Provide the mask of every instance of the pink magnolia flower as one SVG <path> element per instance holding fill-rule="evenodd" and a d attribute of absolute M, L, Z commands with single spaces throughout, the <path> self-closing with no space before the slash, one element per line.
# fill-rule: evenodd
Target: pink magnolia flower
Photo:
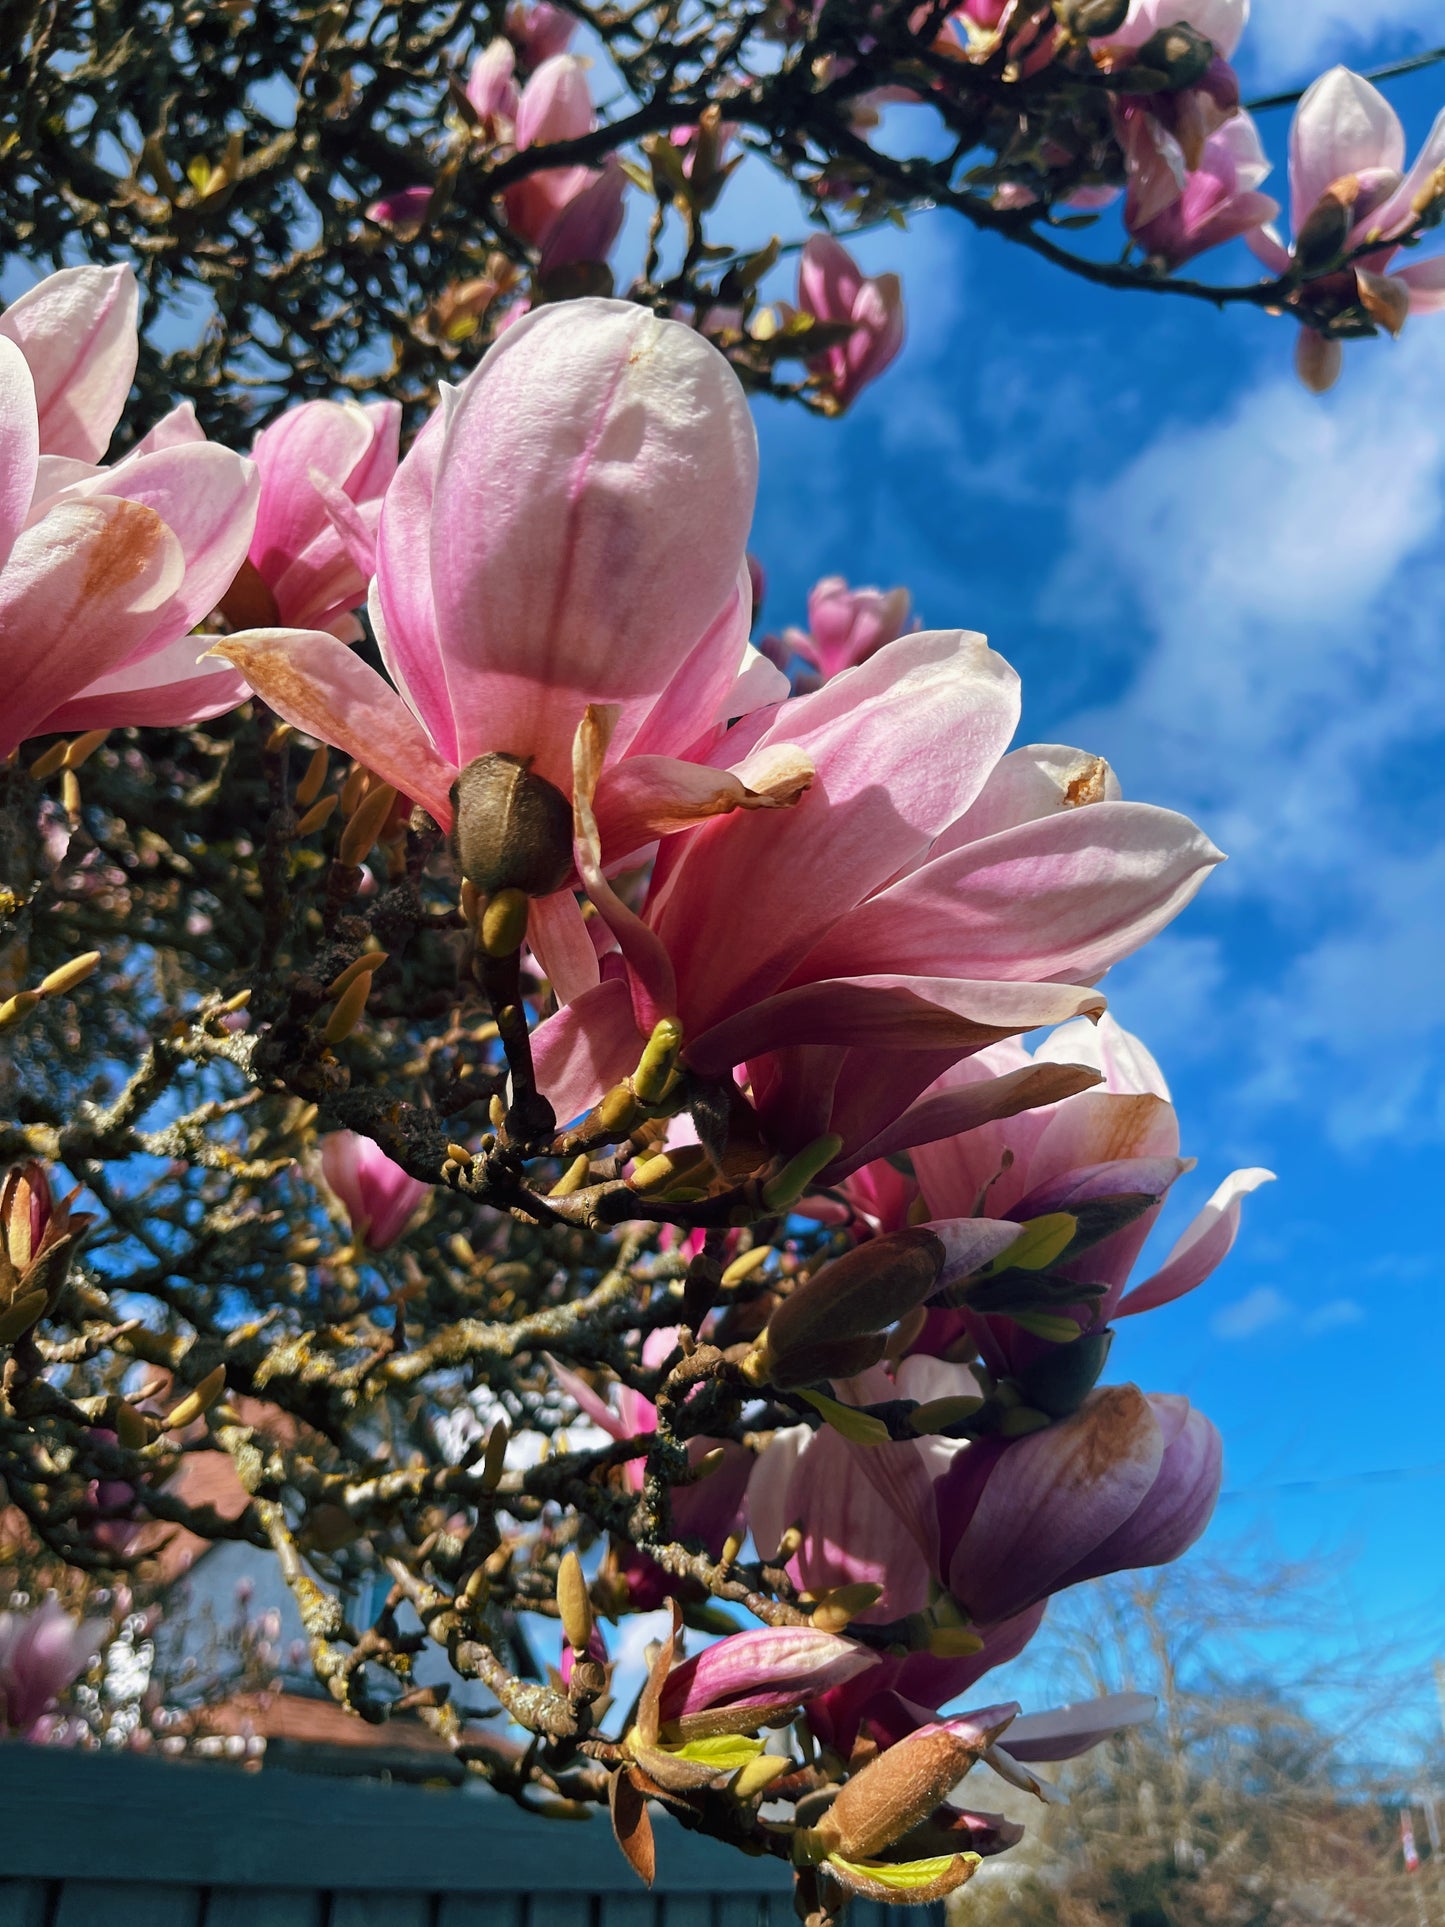
<path fill-rule="evenodd" d="M 1220 55 L 1227 58 L 1234 53 L 1250 15 L 1251 0 L 1132 0 L 1128 15 L 1122 26 L 1109 36 L 1107 44 L 1110 49 L 1138 49 L 1162 30 L 1177 25 L 1189 26 L 1212 43 Z"/>
<path fill-rule="evenodd" d="M 943 1570 L 950 1595 L 981 1625 L 1006 1621 L 1064 1588 L 1103 1574 L 1172 1562 L 1199 1538 L 1213 1512 L 1220 1486 L 1222 1446 L 1217 1430 L 1181 1396 L 1145 1395 L 1130 1384 L 1099 1389 L 1069 1418 L 1023 1438 L 978 1440 L 956 1453 L 938 1483 L 936 1494 Z"/>
<path fill-rule="evenodd" d="M 1252 117 L 1241 111 L 1208 138 L 1198 167 L 1187 175 L 1182 193 L 1163 210 L 1133 230 L 1135 240 L 1150 255 L 1172 269 L 1203 252 L 1266 226 L 1279 213 L 1279 203 L 1256 190 L 1271 170 Z"/>
<path fill-rule="evenodd" d="M 628 179 L 618 158 L 612 155 L 600 170 L 590 175 L 588 181 L 563 207 L 549 227 L 539 252 L 539 270 L 544 277 L 563 268 L 604 263 L 621 230 Z"/>
<path fill-rule="evenodd" d="M 10 1732 L 23 1739 L 33 1735 L 47 1710 L 88 1665 L 107 1632 L 105 1620 L 74 1621 L 51 1596 L 28 1613 L 0 1612 L 0 1734 Z"/>
<path fill-rule="evenodd" d="M 1090 1213 L 1098 1229 L 1073 1258 L 1052 1267 L 1057 1277 L 1106 1288 L 1102 1298 L 1083 1299 L 1063 1312 L 1085 1331 L 1101 1332 L 1114 1320 L 1174 1301 L 1204 1281 L 1229 1253 L 1237 1233 L 1244 1197 L 1273 1179 L 1263 1168 L 1242 1169 L 1230 1174 L 1179 1239 L 1160 1270 L 1128 1291 L 1128 1280 L 1171 1187 L 1193 1165 L 1181 1159 L 1178 1123 L 1162 1074 L 1144 1046 L 1106 1015 L 1097 1023 L 1065 1024 L 1031 1054 L 1015 1041 L 1001 1043 L 947 1072 L 924 1102 L 940 1101 L 978 1079 L 1014 1075 L 1032 1065 L 1075 1062 L 1097 1072 L 1099 1086 L 916 1148 L 912 1159 L 928 1217 L 946 1222 L 974 1213 L 1023 1223 L 1058 1212 Z M 944 1356 L 961 1337 L 972 1341 L 994 1374 L 1028 1376 L 1031 1367 L 1056 1355 L 1059 1348 L 1002 1316 L 933 1308 L 917 1346 Z"/>
<path fill-rule="evenodd" d="M 808 596 L 808 630 L 788 628 L 783 641 L 814 665 L 825 680 L 875 654 L 881 647 L 922 624 L 910 619 L 911 599 L 907 590 L 900 587 L 885 592 L 874 588 L 852 589 L 840 575 L 820 579 Z"/>
<path fill-rule="evenodd" d="M 358 641 L 362 632 L 352 613 L 364 601 L 375 566 L 376 537 L 383 497 L 397 469 L 401 412 L 398 402 L 366 405 L 318 400 L 285 411 L 258 434 L 251 453 L 260 479 L 259 509 L 247 563 L 221 607 L 236 627 L 292 626 L 329 631 L 344 641 Z"/>
<path fill-rule="evenodd" d="M 14 343 L 25 357 L 33 381 L 40 454 L 94 464 L 104 454 L 129 394 L 137 359 L 138 288 L 131 268 L 124 266 L 105 268 L 82 266 L 54 272 L 16 299 L 0 316 L 0 338 Z"/>
<path fill-rule="evenodd" d="M 546 0 L 514 0 L 505 13 L 505 30 L 528 69 L 537 68 L 548 59 L 564 52 L 572 39 L 577 23 L 573 15 Z"/>
<path fill-rule="evenodd" d="M 418 234 L 430 211 L 434 190 L 430 185 L 418 184 L 382 197 L 366 205 L 365 216 L 369 220 L 394 230 L 401 240 L 411 240 Z"/>
<path fill-rule="evenodd" d="M 435 415 L 401 464 L 382 509 L 370 611 L 390 683 L 330 635 L 315 631 L 259 630 L 224 638 L 215 647 L 283 717 L 361 761 L 450 826 L 452 785 L 460 770 L 489 751 L 513 755 L 570 796 L 574 739 L 589 704 L 611 705 L 617 713 L 594 802 L 615 858 L 700 815 L 747 802 L 741 783 L 716 766 L 696 769 L 679 760 L 700 738 L 710 748 L 722 719 L 775 698 L 782 677 L 735 694 L 749 614 L 743 554 L 756 483 L 756 439 L 744 396 L 728 363 L 690 329 L 622 302 L 579 300 L 541 309 L 515 324 Z M 537 903 L 530 934 L 555 982 L 596 982 L 597 960 L 570 891 Z"/>
<path fill-rule="evenodd" d="M 236 676 L 197 673 L 192 629 L 212 611 L 243 560 L 253 525 L 258 486 L 252 464 L 213 444 L 155 446 L 144 442 L 114 469 L 95 468 L 84 455 L 42 452 L 42 402 L 51 446 L 103 448 L 124 393 L 116 365 L 114 295 L 124 282 L 67 281 L 63 301 L 53 300 L 42 282 L 12 337 L 0 337 L 0 757 L 37 732 L 144 722 L 182 724 L 233 705 L 242 692 Z M 100 358 L 112 368 L 104 383 L 76 382 L 73 417 L 47 393 L 65 357 L 58 315 L 71 321 L 78 356 L 98 334 Z"/>
<path fill-rule="evenodd" d="M 349 1131 L 328 1133 L 321 1138 L 321 1167 L 326 1183 L 346 1209 L 355 1237 L 373 1251 L 383 1251 L 399 1239 L 410 1223 L 430 1188 L 398 1167 L 372 1140 Z"/>
<path fill-rule="evenodd" d="M 879 1663 L 876 1655 L 850 1640 L 804 1626 L 754 1630 L 724 1637 L 674 1668 L 663 1682 L 658 1709 L 663 1740 L 685 1742 L 727 1733 L 753 1732 L 818 1696 L 872 1671 Z"/>
<path fill-rule="evenodd" d="M 696 1484 L 675 1487 L 670 1497 L 674 1524 L 679 1535 L 700 1541 L 715 1559 L 738 1523 L 753 1462 L 751 1454 L 737 1442 L 699 1436 L 687 1441 L 686 1453 L 693 1466 L 721 1445 L 723 1464 Z M 624 1386 L 613 1387 L 611 1402 L 599 1396 L 583 1377 L 552 1360 L 551 1368 L 558 1383 L 578 1407 L 608 1437 L 619 1440 L 644 1437 L 656 1430 L 656 1407 L 640 1394 Z M 676 1590 L 677 1581 L 653 1560 L 631 1547 L 619 1547 L 619 1566 L 634 1611 L 653 1610 Z M 641 1362 L 648 1368 L 658 1368 L 677 1347 L 677 1328 L 663 1328 L 649 1334 L 642 1347 Z M 642 1489 L 643 1461 L 636 1459 L 627 1461 L 624 1475 L 634 1492 Z"/>
<path fill-rule="evenodd" d="M 978 636 L 946 632 L 907 635 L 822 687 L 736 725 L 712 752 L 748 783 L 752 768 L 788 745 L 815 770 L 813 788 L 787 813 L 718 817 L 662 845 L 638 922 L 598 905 L 617 931 L 623 954 L 606 958 L 602 982 L 543 1025 L 533 1038 L 540 1083 L 562 1118 L 579 1115 L 629 1072 L 659 1015 L 681 1022 L 686 1063 L 698 1077 L 726 1088 L 739 1066 L 766 1146 L 786 1157 L 832 1133 L 844 1145 L 819 1182 L 833 1185 L 871 1159 L 1083 1087 L 1095 1074 L 1049 1066 L 958 1092 L 916 1117 L 910 1107 L 949 1065 L 1002 1037 L 1103 1009 L 1090 983 L 1169 921 L 1191 898 L 1220 854 L 1186 818 L 1120 800 L 1107 765 L 1079 752 L 1044 747 L 1002 755 L 1019 714 L 1017 676 Z"/>
<path fill-rule="evenodd" d="M 491 41 L 474 60 L 465 89 L 466 97 L 483 127 L 495 139 L 511 139 L 514 133 L 521 91 L 515 80 L 517 51 L 510 38 L 500 37 Z"/>
<path fill-rule="evenodd" d="M 593 128 L 595 117 L 587 75 L 589 62 L 578 56 L 560 53 L 543 62 L 521 90 L 516 111 L 515 144 L 518 151 L 581 137 Z M 509 226 L 524 242 L 541 247 L 564 209 L 591 183 L 594 172 L 583 165 L 542 170 L 507 187 L 503 196 Z"/>
<path fill-rule="evenodd" d="M 805 244 L 799 266 L 798 309 L 822 322 L 848 326 L 849 332 L 843 340 L 827 348 L 808 363 L 823 393 L 840 412 L 894 360 L 903 343 L 904 321 L 901 285 L 896 274 L 867 278 L 847 250 L 829 234 L 817 234 Z"/>
<path fill-rule="evenodd" d="M 1407 171 L 1404 127 L 1389 102 L 1372 84 L 1341 66 L 1318 78 L 1302 98 L 1292 126 L 1290 172 L 1293 243 L 1289 248 L 1274 230 L 1262 229 L 1248 237 L 1254 252 L 1274 274 L 1302 273 L 1304 294 L 1317 308 L 1342 312 L 1357 306 L 1395 334 L 1410 313 L 1436 313 L 1445 307 L 1445 255 L 1394 267 L 1401 239 L 1417 221 L 1416 201 L 1427 196 L 1445 162 L 1445 111 L 1439 116 L 1414 166 Z M 1299 368 L 1308 386 L 1322 392 L 1338 378 L 1344 352 L 1339 338 L 1308 328 L 1301 337 Z M 1334 270 L 1332 263 L 1367 248 L 1359 260 Z M 1311 263 L 1333 268 L 1331 272 L 1310 279 Z"/>

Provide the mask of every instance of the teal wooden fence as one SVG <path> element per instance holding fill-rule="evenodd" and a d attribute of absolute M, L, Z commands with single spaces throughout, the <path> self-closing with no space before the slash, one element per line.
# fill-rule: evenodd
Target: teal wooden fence
<path fill-rule="evenodd" d="M 644 1892 L 620 1858 L 602 1817 L 583 1824 L 537 1820 L 501 1800 L 422 1788 L 333 1780 L 277 1770 L 248 1775 L 232 1768 L 0 1744 L 0 1927 L 795 1927 L 788 1870 L 777 1862 L 748 1859 L 666 1822 L 657 1826 L 658 1878 L 652 1893 Z M 861 1903 L 850 1910 L 850 1927 L 942 1927 L 942 1909 L 899 1911 Z"/>

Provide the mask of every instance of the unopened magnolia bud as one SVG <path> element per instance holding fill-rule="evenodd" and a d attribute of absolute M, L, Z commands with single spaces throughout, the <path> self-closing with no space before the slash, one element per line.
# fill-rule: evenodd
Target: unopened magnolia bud
<path fill-rule="evenodd" d="M 765 1266 L 774 1254 L 774 1246 L 764 1244 L 754 1246 L 734 1259 L 722 1272 L 721 1282 L 724 1287 L 735 1286 L 745 1281 Z"/>
<path fill-rule="evenodd" d="M 1356 176 L 1350 175 L 1335 181 L 1321 197 L 1299 228 L 1295 241 L 1294 256 L 1298 270 L 1306 275 L 1319 273 L 1335 265 L 1346 247 L 1353 223 L 1353 211 L 1359 196 L 1360 182 Z"/>
<path fill-rule="evenodd" d="M 724 1447 L 718 1446 L 701 1455 L 693 1465 L 691 1483 L 695 1485 L 712 1476 L 723 1467 L 727 1459 L 727 1453 Z"/>
<path fill-rule="evenodd" d="M 485 895 L 513 889 L 532 897 L 548 896 L 563 887 L 572 868 L 573 821 L 571 803 L 555 785 L 532 772 L 521 758 L 501 752 L 488 752 L 463 768 L 452 788 L 456 845 L 463 876 Z"/>
<path fill-rule="evenodd" d="M 298 823 L 296 833 L 297 839 L 303 839 L 313 834 L 325 825 L 337 808 L 339 799 L 334 792 L 322 798 L 304 812 Z"/>
<path fill-rule="evenodd" d="M 323 1034 L 326 1044 L 335 1044 L 345 1039 L 356 1028 L 364 1012 L 372 984 L 372 974 L 366 973 L 356 977 L 338 999 L 324 1028 Z"/>
<path fill-rule="evenodd" d="M 1134 52 L 1131 66 L 1151 76 L 1158 75 L 1165 90 L 1178 91 L 1193 85 L 1203 77 L 1216 57 L 1214 45 L 1207 36 L 1183 22 L 1161 29 Z M 1138 91 L 1160 91 L 1143 81 Z"/>
<path fill-rule="evenodd" d="M 1103 38 L 1115 33 L 1129 16 L 1130 0 L 1054 0 L 1054 12 L 1064 26 L 1081 38 Z"/>
<path fill-rule="evenodd" d="M 28 774 L 33 781 L 42 782 L 65 765 L 69 745 L 68 741 L 60 741 L 53 744 L 29 765 Z"/>
<path fill-rule="evenodd" d="M 30 1013 L 43 1001 L 39 993 L 35 991 L 20 991 L 10 998 L 0 1003 L 0 1029 L 19 1021 Z"/>
<path fill-rule="evenodd" d="M 487 1438 L 482 1467 L 482 1485 L 487 1492 L 496 1491 L 505 1470 L 505 1457 L 510 1437 L 508 1423 L 503 1419 L 497 1419 Z"/>
<path fill-rule="evenodd" d="M 361 956 L 339 973 L 327 987 L 327 995 L 333 998 L 341 997 L 360 977 L 371 975 L 389 960 L 389 952 L 375 951 Z"/>
<path fill-rule="evenodd" d="M 297 785 L 295 793 L 295 802 L 300 809 L 307 810 L 316 802 L 326 778 L 329 766 L 329 749 L 321 744 L 313 753 L 306 770 Z"/>
<path fill-rule="evenodd" d="M 983 1650 L 985 1643 L 980 1635 L 968 1628 L 959 1626 L 934 1626 L 928 1629 L 924 1649 L 933 1657 L 945 1659 L 971 1658 Z"/>
<path fill-rule="evenodd" d="M 762 1753 L 741 1768 L 731 1783 L 730 1790 L 738 1801 L 747 1801 L 764 1791 L 778 1779 L 794 1769 L 795 1763 L 789 1756 Z"/>
<path fill-rule="evenodd" d="M 488 1108 L 489 1121 L 494 1130 L 501 1131 L 506 1123 L 507 1113 L 505 1101 L 499 1093 L 494 1092 L 489 1099 Z"/>
<path fill-rule="evenodd" d="M 28 1292 L 13 1301 L 0 1315 L 0 1345 L 10 1345 L 32 1328 L 45 1310 L 48 1293 L 42 1289 Z"/>
<path fill-rule="evenodd" d="M 66 768 L 74 770 L 80 768 L 107 739 L 110 733 L 108 727 L 87 732 L 76 738 L 68 745 L 64 759 Z"/>
<path fill-rule="evenodd" d="M 742 1365 L 743 1376 L 754 1386 L 769 1384 L 783 1390 L 812 1385 L 824 1380 L 857 1376 L 882 1360 L 887 1344 L 882 1332 L 841 1340 L 823 1340 L 791 1347 L 784 1356 L 774 1353 L 766 1331 L 759 1345 Z"/>
<path fill-rule="evenodd" d="M 40 995 L 46 996 L 63 994 L 77 986 L 94 972 L 101 959 L 100 951 L 91 951 L 75 958 L 51 972 L 43 979 L 37 988 Z"/>
<path fill-rule="evenodd" d="M 355 811 L 366 792 L 370 779 L 370 773 L 362 764 L 353 765 L 344 783 L 340 794 L 342 812 L 349 817 Z"/>
<path fill-rule="evenodd" d="M 148 1443 L 151 1435 L 151 1426 L 146 1417 L 125 1400 L 118 1400 L 115 1407 L 113 1422 L 118 1441 L 126 1450 L 140 1450 Z"/>
<path fill-rule="evenodd" d="M 549 1197 L 566 1197 L 574 1194 L 586 1184 L 590 1175 L 590 1161 L 586 1154 L 580 1154 L 572 1162 L 548 1194 Z"/>
<path fill-rule="evenodd" d="M 163 1421 L 165 1428 L 169 1430 L 182 1429 L 199 1419 L 221 1396 L 225 1388 L 225 1367 L 221 1365 L 216 1367 L 188 1394 L 180 1400 Z"/>
<path fill-rule="evenodd" d="M 631 1082 L 634 1093 L 640 1102 L 649 1106 L 658 1102 L 675 1069 L 683 1040 L 682 1028 L 675 1019 L 665 1018 L 656 1024 Z"/>
<path fill-rule="evenodd" d="M 565 1638 L 575 1653 L 585 1653 L 590 1643 L 593 1629 L 593 1614 L 586 1581 L 579 1559 L 575 1551 L 567 1551 L 559 1564 L 556 1582 L 556 1598 Z"/>
<path fill-rule="evenodd" d="M 629 1085 L 618 1085 L 607 1092 L 597 1107 L 596 1120 L 599 1128 L 614 1137 L 627 1135 L 641 1119 L 641 1108 Z"/>
<path fill-rule="evenodd" d="M 723 1544 L 719 1557 L 719 1563 L 722 1568 L 726 1569 L 732 1566 L 740 1556 L 744 1542 L 742 1536 L 735 1533 L 729 1535 Z"/>
<path fill-rule="evenodd" d="M 61 804 L 68 818 L 78 823 L 81 809 L 81 794 L 78 780 L 74 771 L 68 767 L 62 772 L 61 791 Z"/>
<path fill-rule="evenodd" d="M 478 924 L 478 935 L 481 947 L 487 956 L 499 959 L 512 956 L 520 949 L 527 932 L 529 899 L 521 889 L 506 888 L 491 896 L 482 910 Z"/>
<path fill-rule="evenodd" d="M 395 802 L 396 792 L 392 785 L 380 784 L 369 792 L 351 816 L 342 831 L 338 846 L 338 857 L 342 864 L 358 868 L 372 848 Z"/>
<path fill-rule="evenodd" d="M 762 1203 L 769 1212 L 790 1210 L 802 1197 L 821 1172 L 836 1158 L 843 1148 L 843 1138 L 834 1134 L 829 1134 L 818 1139 L 797 1154 L 762 1187 Z"/>
<path fill-rule="evenodd" d="M 947 1254 L 942 1241 L 929 1230 L 920 1228 L 876 1238 L 819 1267 L 784 1300 L 769 1322 L 764 1340 L 774 1383 L 810 1383 L 821 1374 L 812 1369 L 806 1378 L 797 1374 L 820 1348 L 832 1348 L 877 1334 L 927 1301 L 934 1292 Z"/>
<path fill-rule="evenodd" d="M 1004 1731 L 1015 1708 L 998 1708 L 1000 1718 L 926 1726 L 888 1748 L 860 1772 L 849 1779 L 816 1829 L 829 1852 L 850 1861 L 873 1859 L 929 1817 L 997 1736 Z"/>
<path fill-rule="evenodd" d="M 936 1399 L 920 1405 L 910 1415 L 908 1421 L 910 1428 L 920 1437 L 943 1433 L 972 1417 L 981 1409 L 985 1401 L 979 1396 L 958 1395 Z"/>
<path fill-rule="evenodd" d="M 462 1598 L 468 1606 L 479 1610 L 485 1607 L 490 1597 L 491 1581 L 485 1566 L 477 1566 L 470 1574 L 463 1589 Z"/>
<path fill-rule="evenodd" d="M 794 1524 L 787 1528 L 782 1535 L 772 1563 L 779 1566 L 784 1565 L 798 1553 L 803 1543 L 804 1534 L 800 1525 Z"/>
<path fill-rule="evenodd" d="M 878 1584 L 858 1582 L 831 1589 L 816 1605 L 811 1615 L 811 1624 L 818 1631 L 840 1635 L 854 1619 L 875 1605 L 882 1596 L 884 1588 Z"/>

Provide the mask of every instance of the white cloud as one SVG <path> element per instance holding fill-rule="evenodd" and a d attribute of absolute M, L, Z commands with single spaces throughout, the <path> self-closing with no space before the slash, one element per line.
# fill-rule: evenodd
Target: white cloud
<path fill-rule="evenodd" d="M 1321 404 L 1280 375 L 1255 386 L 1222 421 L 1165 429 L 1109 487 L 1079 495 L 1075 541 L 1048 599 L 1061 613 L 1106 585 L 1120 623 L 1142 620 L 1152 643 L 1123 699 L 1070 722 L 1066 735 L 1112 757 L 1129 793 L 1183 808 L 1198 817 L 1233 859 L 1210 885 L 1202 910 L 1248 908 L 1280 958 L 1272 988 L 1228 999 L 1233 1042 L 1256 1100 L 1319 1103 L 1340 1142 L 1445 1126 L 1435 1089 L 1445 1044 L 1445 993 L 1433 959 L 1445 912 L 1445 869 L 1428 800 L 1445 757 L 1445 699 L 1439 671 L 1440 614 L 1445 608 L 1445 416 L 1431 403 L 1445 385 L 1445 327 L 1419 322 L 1400 345 L 1371 341 L 1351 350 L 1342 389 Z M 1219 1000 L 1220 974 L 1232 951 L 1201 934 L 1198 919 L 1135 971 L 1134 997 L 1186 1036 Z"/>
<path fill-rule="evenodd" d="M 1295 1316 L 1295 1309 L 1289 1299 L 1275 1287 L 1265 1286 L 1256 1289 L 1232 1304 L 1222 1308 L 1212 1317 L 1211 1328 L 1216 1336 L 1227 1341 L 1243 1341 Z"/>
<path fill-rule="evenodd" d="M 1305 1322 L 1305 1329 L 1309 1336 L 1321 1336 L 1363 1323 L 1366 1317 L 1364 1309 L 1354 1300 L 1347 1298 L 1339 1298 L 1328 1302 L 1309 1315 Z"/>
<path fill-rule="evenodd" d="M 1383 43 L 1433 45 L 1439 42 L 1440 15 L 1439 0 L 1256 0 L 1246 41 L 1256 65 L 1278 75 L 1307 77 L 1328 61 L 1375 54 Z"/>

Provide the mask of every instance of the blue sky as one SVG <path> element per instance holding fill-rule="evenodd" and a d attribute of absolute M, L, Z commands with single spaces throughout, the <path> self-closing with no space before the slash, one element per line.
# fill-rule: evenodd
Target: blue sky
<path fill-rule="evenodd" d="M 1106 983 L 1119 1019 L 1144 1034 L 1169 1076 L 1196 1171 L 1160 1244 L 1235 1165 L 1269 1165 L 1281 1180 L 1248 1202 L 1244 1233 L 1226 1269 L 1190 1300 L 1130 1323 L 1112 1366 L 1151 1389 L 1185 1391 L 1217 1420 L 1227 1440 L 1226 1493 L 1214 1532 L 1326 1560 L 1326 1583 L 1363 1636 L 1440 1624 L 1445 1592 L 1445 1386 L 1435 1248 L 1442 1196 L 1445 867 L 1440 828 L 1445 788 L 1445 317 L 1417 319 L 1401 339 L 1352 346 L 1340 387 L 1321 401 L 1292 379 L 1293 324 L 1261 314 L 1095 290 L 937 213 L 859 247 L 867 264 L 903 274 L 911 332 L 901 359 L 840 424 L 762 407 L 763 479 L 756 548 L 768 571 L 767 627 L 801 620 L 807 588 L 821 574 L 911 588 L 926 626 L 982 629 L 1024 676 L 1024 737 L 1074 743 L 1110 757 L 1129 795 L 1188 810 L 1232 857 L 1180 924 Z M 1259 0 L 1240 57 L 1247 91 L 1267 92 L 1307 80 L 1336 58 L 1362 69 L 1439 42 L 1439 0 Z M 1389 88 L 1416 140 L 1445 100 L 1444 67 Z M 1282 177 L 1290 114 L 1261 117 Z"/>

